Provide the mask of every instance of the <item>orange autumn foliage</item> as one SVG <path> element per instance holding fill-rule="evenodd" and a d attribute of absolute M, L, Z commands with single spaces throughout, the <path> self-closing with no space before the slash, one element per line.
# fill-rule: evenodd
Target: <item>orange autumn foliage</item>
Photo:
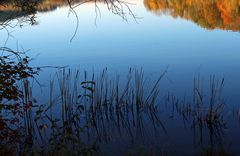
<path fill-rule="evenodd" d="M 178 17 L 193 21 L 202 27 L 209 29 L 220 29 L 236 31 L 240 31 L 240 0 L 144 0 L 145 7 L 149 10 L 157 14 L 166 14 L 176 18 Z"/>
<path fill-rule="evenodd" d="M 156 14 L 165 14 L 173 16 L 174 18 L 178 18 L 178 17 L 190 20 L 204 28 L 211 29 L 219 29 L 236 31 L 240 31 L 240 0 L 144 0 L 145 7 Z M 62 6 L 68 6 L 68 0 L 41 0 L 37 7 L 37 11 L 50 11 Z M 11 1 L 7 1 L 2 5 L 0 5 L 0 11 L 15 11 L 20 9 L 12 4 Z M 74 3 L 83 2 L 84 0 L 73 0 Z M 102 0 L 96 0 L 99 1 L 104 1 Z M 85 0 L 85 1 L 90 2 L 90 1 Z"/>

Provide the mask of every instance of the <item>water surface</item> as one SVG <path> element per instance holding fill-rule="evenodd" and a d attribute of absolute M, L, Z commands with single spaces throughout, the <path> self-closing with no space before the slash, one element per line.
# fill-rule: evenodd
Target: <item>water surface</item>
<path fill-rule="evenodd" d="M 118 74 L 123 75 L 127 73 L 128 67 L 143 68 L 146 75 L 155 78 L 168 66 L 168 71 L 167 78 L 162 85 L 164 93 L 170 91 L 175 93 L 180 96 L 187 95 L 192 92 L 193 79 L 195 75 L 199 75 L 203 81 L 204 86 L 208 88 L 209 76 L 214 75 L 219 78 L 225 77 L 225 82 L 224 97 L 226 97 L 227 108 L 239 106 L 240 73 L 237 71 L 240 67 L 240 33 L 240 2 L 237 0 L 226 0 L 204 1 L 192 0 L 188 1 L 146 0 L 131 0 L 129 6 L 133 14 L 127 14 L 124 18 L 109 11 L 105 3 L 101 2 L 97 3 L 97 11 L 95 3 L 85 3 L 75 8 L 77 19 L 74 13 L 70 11 L 67 2 L 53 1 L 48 3 L 44 1 L 37 7 L 36 22 L 35 26 L 24 23 L 22 27 L 7 28 L 9 31 L 1 30 L 0 35 L 1 46 L 11 47 L 13 49 L 19 49 L 30 50 L 27 54 L 35 59 L 30 63 L 34 66 L 67 66 L 71 68 L 78 68 L 99 73 L 103 68 L 107 67 L 112 75 Z M 169 136 L 164 135 L 163 140 L 166 140 L 166 146 L 170 146 L 173 150 L 181 153 L 181 149 L 186 152 L 188 147 L 193 148 L 191 138 L 184 135 L 180 136 L 176 133 L 175 129 L 179 129 L 180 134 L 184 134 L 185 130 L 183 125 L 168 118 L 171 115 L 163 115 L 166 123 L 173 122 L 174 124 L 168 124 L 169 133 L 174 132 Z M 7 5 L 7 7 L 0 8 L 1 20 L 11 19 L 13 23 L 25 16 L 20 14 L 13 17 L 6 14 L 19 11 Z M 234 132 L 229 134 L 228 139 L 238 146 L 240 136 L 236 130 L 240 127 L 230 124 Z M 43 70 L 38 78 L 43 83 L 48 81 L 53 71 Z M 235 145 L 232 149 L 235 153 L 240 152 Z M 186 138 L 186 144 L 180 144 Z M 109 146 L 114 150 L 114 143 Z M 128 13 L 128 7 L 123 9 Z M 193 131 L 187 131 L 192 135 Z M 155 140 L 157 145 L 159 140 Z"/>
<path fill-rule="evenodd" d="M 201 2 L 197 1 L 172 3 L 165 1 L 143 1 L 139 0 L 130 2 L 134 4 L 130 6 L 132 11 L 136 16 L 136 22 L 131 15 L 127 15 L 127 22 L 122 20 L 120 16 L 114 14 L 109 12 L 105 4 L 101 3 L 98 4 L 102 15 L 95 13 L 95 4 L 91 3 L 83 4 L 75 9 L 79 19 L 79 25 L 77 33 L 72 42 L 70 42 L 71 38 L 74 33 L 77 22 L 75 16 L 71 13 L 68 17 L 69 9 L 67 6 L 57 7 L 52 10 L 45 12 L 38 12 L 36 16 L 38 24 L 34 26 L 25 26 L 21 28 L 14 28 L 14 30 L 10 30 L 12 37 L 7 41 L 7 46 L 17 48 L 16 43 L 25 50 L 30 49 L 30 55 L 38 57 L 33 63 L 36 65 L 53 65 L 78 67 L 98 70 L 107 67 L 119 72 L 123 71 L 128 67 L 143 67 L 146 72 L 151 73 L 155 73 L 169 65 L 169 77 L 175 81 L 176 89 L 183 87 L 178 84 L 185 84 L 192 79 L 193 75 L 198 72 L 207 77 L 211 74 L 215 74 L 226 78 L 230 87 L 228 94 L 232 90 L 233 98 L 238 96 L 235 91 L 239 86 L 237 82 L 239 75 L 236 69 L 240 66 L 238 53 L 240 45 L 239 24 L 239 17 L 237 1 L 223 1 L 221 6 L 230 10 L 229 13 L 220 9 L 216 11 L 208 8 L 219 6 L 218 1 L 214 2 Z M 6 40 L 6 33 L 1 31 L 2 40 Z M 231 16 L 228 22 L 227 16 Z"/>

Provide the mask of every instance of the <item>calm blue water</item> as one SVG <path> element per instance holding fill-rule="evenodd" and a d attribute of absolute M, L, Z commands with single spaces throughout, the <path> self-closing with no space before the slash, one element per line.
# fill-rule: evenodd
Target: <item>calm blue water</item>
<path fill-rule="evenodd" d="M 164 70 L 168 67 L 168 73 L 162 85 L 165 94 L 169 91 L 173 92 L 180 96 L 187 95 L 192 92 L 193 82 L 193 77 L 199 74 L 203 82 L 203 86 L 207 89 L 210 75 L 216 75 L 217 78 L 225 78 L 225 84 L 224 95 L 226 99 L 227 108 L 231 106 L 238 107 L 240 98 L 240 71 L 240 33 L 229 30 L 222 30 L 218 29 L 208 30 L 199 26 L 192 21 L 181 18 L 174 18 L 168 14 L 157 14 L 146 9 L 142 0 L 130 1 L 135 4 L 130 6 L 136 17 L 136 21 L 131 15 L 127 15 L 127 21 L 123 21 L 121 17 L 110 12 L 104 4 L 98 4 L 102 14 L 96 18 L 95 5 L 90 3 L 79 6 L 75 10 L 78 16 L 79 24 L 76 34 L 71 42 L 77 24 L 77 20 L 73 14 L 69 14 L 69 7 L 60 7 L 53 11 L 36 13 L 38 25 L 32 26 L 26 24 L 22 27 L 9 28 L 10 35 L 5 45 L 4 44 L 8 36 L 7 32 L 3 30 L 0 31 L 0 46 L 5 46 L 15 49 L 30 50 L 26 53 L 35 59 L 30 63 L 34 66 L 67 66 L 71 68 L 78 68 L 99 73 L 103 68 L 107 67 L 112 75 L 118 74 L 125 75 L 129 67 L 133 67 L 139 69 L 143 69 L 146 75 L 154 79 Z M 164 122 L 167 126 L 168 130 L 171 135 L 163 135 L 163 140 L 159 139 L 154 140 L 156 144 L 166 141 L 166 145 L 177 151 L 186 150 L 194 148 L 191 137 L 186 136 L 186 132 L 190 135 L 194 135 L 190 129 L 186 130 L 182 122 L 172 120 L 167 113 L 163 114 Z M 238 132 L 239 126 L 235 123 L 230 123 L 230 128 L 232 133 L 228 133 L 227 138 L 235 145 L 231 150 L 240 152 L 237 146 L 240 137 Z M 39 81 L 47 84 L 51 76 L 54 75 L 54 70 L 45 69 L 40 74 L 38 78 Z M 114 150 L 114 143 L 109 146 Z M 41 91 L 37 90 L 38 94 L 43 94 Z M 119 148 L 117 143 L 115 148 Z M 181 142 L 185 139 L 186 143 Z M 206 133 L 203 135 L 208 137 Z"/>
<path fill-rule="evenodd" d="M 130 6 L 137 18 L 137 23 L 130 14 L 127 17 L 128 22 L 122 20 L 119 16 L 109 12 L 104 4 L 99 4 L 101 12 L 101 17 L 96 17 L 94 4 L 85 4 L 75 9 L 79 19 L 79 26 L 76 35 L 70 43 L 76 27 L 77 21 L 73 13 L 68 16 L 69 10 L 66 6 L 50 12 L 40 13 L 37 14 L 37 20 L 39 24 L 35 26 L 26 25 L 21 28 L 18 27 L 10 30 L 12 37 L 8 38 L 7 46 L 14 49 L 21 48 L 26 50 L 30 49 L 28 54 L 36 59 L 32 63 L 36 66 L 46 66 L 44 65 L 78 67 L 84 69 L 98 71 L 103 68 L 107 67 L 114 73 L 122 73 L 126 72 L 128 67 L 144 68 L 145 73 L 150 74 L 154 73 L 157 75 L 169 65 L 168 76 L 172 83 L 166 82 L 169 90 L 175 90 L 179 93 L 185 93 L 192 84 L 193 76 L 200 73 L 203 78 L 208 80 L 210 75 L 215 75 L 220 78 L 224 77 L 226 80 L 226 93 L 231 103 L 236 103 L 240 94 L 238 91 L 240 87 L 239 81 L 240 77 L 238 70 L 240 66 L 240 55 L 239 51 L 240 47 L 240 36 L 239 32 L 235 32 L 222 30 L 208 30 L 197 25 L 193 22 L 178 18 L 174 18 L 169 15 L 158 15 L 147 10 L 142 1 L 133 1 L 134 5 Z M 6 39 L 7 35 L 5 31 L 1 31 L 1 44 Z M 43 77 L 48 77 L 49 73 L 44 72 Z"/>

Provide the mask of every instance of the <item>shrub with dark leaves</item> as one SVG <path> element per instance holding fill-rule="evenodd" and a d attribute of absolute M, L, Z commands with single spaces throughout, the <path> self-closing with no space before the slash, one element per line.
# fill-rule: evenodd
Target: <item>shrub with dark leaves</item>
<path fill-rule="evenodd" d="M 20 81 L 30 77 L 33 79 L 34 75 L 38 74 L 38 69 L 33 68 L 29 66 L 30 57 L 26 56 L 22 57 L 23 53 L 16 52 L 4 47 L 5 48 L 0 48 L 0 50 L 3 54 L 0 57 L 0 102 L 4 99 L 9 100 L 14 100 L 14 101 L 18 100 L 21 95 L 21 92 L 18 85 Z"/>
<path fill-rule="evenodd" d="M 26 108 L 28 107 L 28 103 L 23 103 L 23 94 L 21 90 L 21 85 L 20 87 L 21 82 L 26 80 L 29 78 L 34 78 L 34 76 L 38 74 L 39 68 L 34 68 L 29 65 L 30 58 L 23 53 L 17 52 L 3 46 L 0 50 L 0 109 L 0 155 L 5 155 L 7 151 L 12 151 L 12 149 L 16 149 L 16 144 L 20 139 L 22 134 L 21 131 L 24 130 L 23 125 L 23 119 L 25 114 L 27 113 Z"/>

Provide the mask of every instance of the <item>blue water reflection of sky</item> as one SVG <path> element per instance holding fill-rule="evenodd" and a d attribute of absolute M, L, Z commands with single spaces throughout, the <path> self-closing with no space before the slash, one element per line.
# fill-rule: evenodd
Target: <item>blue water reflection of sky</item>
<path fill-rule="evenodd" d="M 80 6 L 76 10 L 79 17 L 79 27 L 76 35 L 72 42 L 69 42 L 75 30 L 76 22 L 74 15 L 68 16 L 68 8 L 61 8 L 51 12 L 37 14 L 37 19 L 40 23 L 36 26 L 26 26 L 22 28 L 16 29 L 12 32 L 13 37 L 8 40 L 7 46 L 15 48 L 18 41 L 18 46 L 32 50 L 28 53 L 32 56 L 37 56 L 33 63 L 35 66 L 48 65 L 54 65 L 76 67 L 80 66 L 85 69 L 93 69 L 98 70 L 107 67 L 115 71 L 122 72 L 127 71 L 127 68 L 131 66 L 140 68 L 142 66 L 146 73 L 157 73 L 169 65 L 169 78 L 175 83 L 170 83 L 175 90 L 179 92 L 184 92 L 183 88 L 187 88 L 192 85 L 194 74 L 199 73 L 207 79 L 211 74 L 215 74 L 220 77 L 224 76 L 226 79 L 226 93 L 235 100 L 239 96 L 237 92 L 240 88 L 240 74 L 238 70 L 240 66 L 240 33 L 220 30 L 206 30 L 189 21 L 181 19 L 175 19 L 168 15 L 157 16 L 144 8 L 143 3 L 137 3 L 137 5 L 132 6 L 133 12 L 138 16 L 137 23 L 129 16 L 127 22 L 122 21 L 120 17 L 107 11 L 106 6 L 100 5 L 101 13 L 101 18 L 98 18 L 95 26 L 95 12 L 93 3 Z M 3 31 L 1 36 L 7 36 Z"/>

